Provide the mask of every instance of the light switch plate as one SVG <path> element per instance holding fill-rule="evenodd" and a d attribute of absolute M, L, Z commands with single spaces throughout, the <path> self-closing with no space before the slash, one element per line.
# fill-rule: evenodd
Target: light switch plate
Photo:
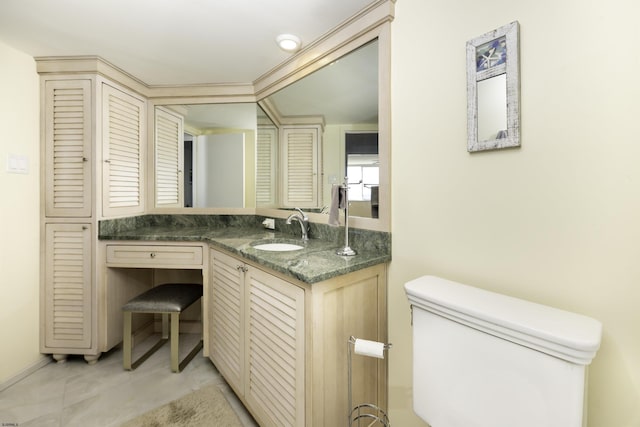
<path fill-rule="evenodd" d="M 25 174 L 29 174 L 29 160 L 27 156 L 23 155 L 9 154 L 7 160 L 7 172 L 12 173 Z"/>

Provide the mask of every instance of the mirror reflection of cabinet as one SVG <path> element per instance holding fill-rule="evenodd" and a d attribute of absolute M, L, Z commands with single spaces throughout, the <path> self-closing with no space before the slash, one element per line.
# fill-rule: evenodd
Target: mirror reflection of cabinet
<path fill-rule="evenodd" d="M 256 206 L 267 207 L 277 207 L 277 187 L 278 183 L 277 179 L 278 137 L 278 129 L 269 121 L 260 122 L 260 114 L 259 119 L 256 146 Z M 261 110 L 259 106 L 257 110 Z"/>
<path fill-rule="evenodd" d="M 155 202 L 157 207 L 183 207 L 184 188 L 182 183 L 184 164 L 184 139 L 183 134 L 184 120 L 182 116 L 166 109 L 156 107 L 155 114 L 155 191 L 156 197 Z"/>
<path fill-rule="evenodd" d="M 180 208 L 187 207 L 210 208 L 242 208 L 255 206 L 255 188 L 256 116 L 254 103 L 239 103 L 235 104 L 200 104 L 156 106 L 153 149 L 155 162 L 155 208 Z"/>
<path fill-rule="evenodd" d="M 321 147 L 322 130 L 320 126 L 283 126 L 281 130 L 281 141 L 280 146 L 282 155 L 280 165 L 282 184 L 282 195 L 281 206 L 285 208 L 319 208 L 321 203 L 322 178 L 320 161 L 322 152 Z"/>

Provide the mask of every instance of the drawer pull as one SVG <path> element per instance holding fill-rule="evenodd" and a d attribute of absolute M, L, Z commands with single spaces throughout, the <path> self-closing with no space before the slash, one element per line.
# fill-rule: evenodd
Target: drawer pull
<path fill-rule="evenodd" d="M 150 254 L 150 258 L 154 258 L 156 257 L 156 253 L 152 252 Z"/>

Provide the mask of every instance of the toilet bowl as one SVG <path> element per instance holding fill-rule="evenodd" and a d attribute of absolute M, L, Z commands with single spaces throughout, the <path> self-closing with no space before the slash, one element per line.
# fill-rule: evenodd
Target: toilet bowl
<path fill-rule="evenodd" d="M 484 290 L 432 276 L 424 276 L 404 284 L 412 308 L 413 330 L 413 408 L 417 415 L 433 427 L 581 427 L 586 425 L 585 409 L 587 368 L 599 348 L 602 328 L 601 322 L 588 317 Z"/>

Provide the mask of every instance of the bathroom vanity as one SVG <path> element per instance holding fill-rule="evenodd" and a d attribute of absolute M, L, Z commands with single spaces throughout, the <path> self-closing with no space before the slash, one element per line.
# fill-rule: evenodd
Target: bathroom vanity
<path fill-rule="evenodd" d="M 386 266 L 390 255 L 380 248 L 364 249 L 357 257 L 342 257 L 334 254 L 339 242 L 312 238 L 306 245 L 288 233 L 266 231 L 251 227 L 175 226 L 175 219 L 160 218 L 172 222 L 172 226 L 154 225 L 115 231 L 109 229 L 115 220 L 101 225 L 99 252 L 105 257 L 101 273 L 105 280 L 98 299 L 100 350 L 107 351 L 122 340 L 122 318 L 120 308 L 128 299 L 168 277 L 173 281 L 191 282 L 200 279 L 204 285 L 201 322 L 204 342 L 204 351 L 260 424 L 266 426 L 341 425 L 347 413 L 347 345 L 350 335 L 386 343 Z M 386 361 L 361 356 L 353 356 L 353 396 L 355 402 L 367 402 L 386 407 Z M 299 242 L 303 249 L 279 252 L 256 249 L 257 243 Z M 157 221 L 153 216 L 139 218 L 137 222 Z"/>
<path fill-rule="evenodd" d="M 205 356 L 209 357 L 262 426 L 323 426 L 344 424 L 348 409 L 347 360 L 349 336 L 387 342 L 386 295 L 387 264 L 390 260 L 390 179 L 389 24 L 393 17 L 393 0 L 380 0 L 305 49 L 298 61 L 287 61 L 253 82 L 231 85 L 151 86 L 97 56 L 35 58 L 41 82 L 41 281 L 40 350 L 62 363 L 70 355 L 82 355 L 90 364 L 122 341 L 122 304 L 152 286 L 162 283 L 203 283 L 202 307 L 191 307 L 181 315 L 181 331 L 203 334 Z M 184 161 L 184 111 L 189 106 L 253 103 L 267 109 L 272 94 L 365 46 L 372 55 L 366 69 L 376 71 L 372 90 L 375 124 L 354 121 L 319 125 L 294 116 L 270 117 L 269 133 L 262 132 L 262 116 L 253 117 L 255 128 L 244 129 L 245 157 L 254 163 L 243 164 L 243 204 L 189 208 L 183 193 L 190 175 Z M 377 132 L 379 181 L 376 185 L 376 217 L 350 216 L 349 239 L 358 256 L 344 257 L 335 254 L 344 239 L 344 228 L 326 226 L 324 191 L 343 174 L 344 150 L 328 143 L 329 136 L 336 142 L 352 130 Z M 387 408 L 386 360 L 355 356 L 353 360 L 353 403 L 370 403 Z M 283 220 L 293 207 L 313 208 L 311 240 L 296 251 L 274 252 L 257 249 L 255 245 L 299 238 L 300 229 L 288 229 Z M 282 160 L 283 141 L 309 148 Z M 141 318 L 133 322 L 140 341 L 154 324 Z M 336 171 L 319 168 L 330 158 L 324 154 L 332 151 Z M 265 230 L 260 223 L 267 217 L 276 219 L 275 231 Z M 211 129 L 190 129 L 206 135 Z M 305 205 L 300 193 L 309 196 Z M 294 165 L 297 173 L 286 172 Z"/>

